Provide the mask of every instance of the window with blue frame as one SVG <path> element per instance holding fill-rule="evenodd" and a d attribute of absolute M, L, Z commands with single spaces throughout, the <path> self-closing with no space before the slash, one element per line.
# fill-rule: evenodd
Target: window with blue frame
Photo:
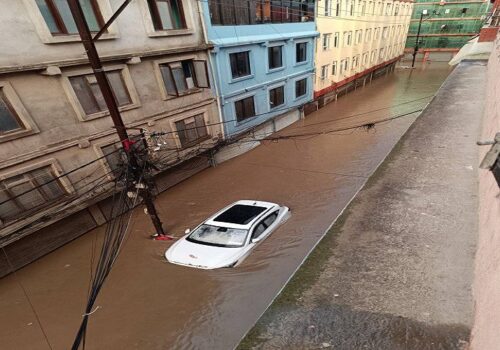
<path fill-rule="evenodd" d="M 239 122 L 253 117 L 256 115 L 255 110 L 254 96 L 251 96 L 237 101 L 235 101 L 235 105 L 236 119 Z"/>
<path fill-rule="evenodd" d="M 272 109 L 280 106 L 284 104 L 284 86 L 282 86 L 269 90 L 269 94 L 270 108 Z"/>
<path fill-rule="evenodd" d="M 233 79 L 234 79 L 250 75 L 251 73 L 250 62 L 249 51 L 242 52 L 232 53 L 229 55 L 230 59 L 230 63 L 232 75 Z"/>
<path fill-rule="evenodd" d="M 283 66 L 282 51 L 283 46 L 273 46 L 268 48 L 268 58 L 269 70 L 279 68 Z"/>
<path fill-rule="evenodd" d="M 297 80 L 295 83 L 295 94 L 296 98 L 302 97 L 302 96 L 306 95 L 307 89 L 307 78 L 303 78 L 305 79 Z"/>
<path fill-rule="evenodd" d="M 305 42 L 301 42 L 303 43 L 297 43 L 296 46 L 296 63 L 298 63 L 305 62 L 307 59 L 307 43 Z"/>

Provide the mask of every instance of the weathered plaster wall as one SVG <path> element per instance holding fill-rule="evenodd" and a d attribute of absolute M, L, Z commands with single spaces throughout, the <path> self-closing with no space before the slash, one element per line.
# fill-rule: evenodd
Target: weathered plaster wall
<path fill-rule="evenodd" d="M 15 67 L 52 62 L 60 63 L 85 58 L 85 52 L 76 35 L 56 38 L 51 36 L 34 0 L 0 0 L 0 8 L 7 10 L 0 11 L 0 22 L 2 26 L 0 37 L 2 52 L 0 56 L 0 67 L 14 66 Z M 97 44 L 97 49 L 102 57 L 124 54 L 142 53 L 151 51 L 194 47 L 205 44 L 201 29 L 201 21 L 196 0 L 190 0 L 183 3 L 187 29 L 164 32 L 155 32 L 152 28 L 152 22 L 147 7 L 146 1 L 132 1 L 117 19 L 108 32 Z M 119 0 L 98 0 L 100 11 L 106 21 L 123 1 Z"/>
<path fill-rule="evenodd" d="M 500 190 L 489 170 L 479 170 L 479 198 L 480 202 L 479 215 L 479 238 L 476 259 L 474 288 L 475 310 L 475 318 L 472 332 L 471 349 L 480 350 L 499 349 L 500 339 Z M 500 131 L 500 36 L 497 36 L 496 43 L 488 64 L 488 78 L 487 93 L 482 135 L 482 140 L 492 140 L 496 133 Z M 482 160 L 489 147 L 482 146 L 479 151 Z"/>

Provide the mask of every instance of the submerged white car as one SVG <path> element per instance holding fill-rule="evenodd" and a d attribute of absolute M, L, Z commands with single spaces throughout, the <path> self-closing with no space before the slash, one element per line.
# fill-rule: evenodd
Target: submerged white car
<path fill-rule="evenodd" d="M 289 217 L 290 211 L 288 207 L 269 202 L 246 200 L 240 200 L 226 207 L 195 228 L 192 232 L 186 231 L 187 235 L 176 242 L 166 251 L 165 255 L 168 261 L 175 264 L 204 269 L 212 269 L 238 266 L 256 246 L 266 238 L 281 224 Z"/>

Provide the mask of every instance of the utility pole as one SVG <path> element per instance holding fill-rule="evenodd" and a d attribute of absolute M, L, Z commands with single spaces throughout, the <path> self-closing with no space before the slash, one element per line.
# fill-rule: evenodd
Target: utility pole
<path fill-rule="evenodd" d="M 126 1 L 97 35 L 93 40 L 81 6 L 79 0 L 67 0 L 77 28 L 98 84 L 120 140 L 129 160 L 131 167 L 135 170 L 139 169 L 139 164 L 136 153 L 134 151 L 132 146 L 134 142 L 130 140 L 112 91 L 99 57 L 94 41 L 111 23 L 131 0 Z M 157 235 L 163 236 L 165 233 L 153 202 L 153 196 L 150 191 L 150 185 L 145 188 L 140 190 L 140 195 L 143 199 L 149 215 L 155 228 Z M 135 180 L 140 181 L 137 177 L 136 171 L 134 171 Z"/>
<path fill-rule="evenodd" d="M 421 27 L 423 21 L 424 11 L 426 15 L 427 10 L 423 10 L 421 14 L 418 29 L 416 39 L 416 41 L 413 54 L 412 65 L 411 67 L 414 68 L 415 64 L 416 56 L 418 52 L 419 48 L 419 42 Z"/>

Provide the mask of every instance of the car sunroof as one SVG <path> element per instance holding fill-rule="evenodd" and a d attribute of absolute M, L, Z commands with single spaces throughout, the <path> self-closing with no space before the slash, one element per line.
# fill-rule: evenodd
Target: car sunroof
<path fill-rule="evenodd" d="M 213 221 L 230 223 L 233 224 L 245 225 L 252 221 L 253 219 L 261 213 L 267 208 L 258 206 L 242 205 L 238 204 L 230 208 L 215 218 Z"/>

